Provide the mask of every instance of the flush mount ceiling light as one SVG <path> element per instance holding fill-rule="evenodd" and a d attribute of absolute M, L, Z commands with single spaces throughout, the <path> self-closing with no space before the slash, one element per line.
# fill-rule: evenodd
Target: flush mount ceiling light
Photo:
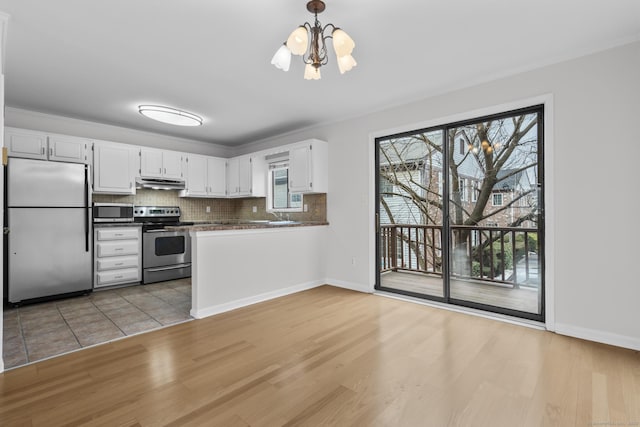
<path fill-rule="evenodd" d="M 139 105 L 138 110 L 143 115 L 154 120 L 169 124 L 180 126 L 199 126 L 203 124 L 203 119 L 195 114 L 180 110 L 170 107 L 154 105 Z"/>
<path fill-rule="evenodd" d="M 316 16 L 325 10 L 325 3 L 320 0 L 312 0 L 307 3 L 307 10 L 314 14 L 314 24 L 312 25 L 307 22 L 295 29 L 290 35 L 285 43 L 281 46 L 273 57 L 271 62 L 276 68 L 289 71 L 292 54 L 302 56 L 305 64 L 304 78 L 308 80 L 317 80 L 321 78 L 320 67 L 328 63 L 326 40 L 330 38 L 333 40 L 333 45 L 337 58 L 338 69 L 342 75 L 358 64 L 351 54 L 355 45 L 354 41 L 341 29 L 331 24 L 322 27 Z M 326 36 L 324 32 L 331 28 L 331 33 Z"/>

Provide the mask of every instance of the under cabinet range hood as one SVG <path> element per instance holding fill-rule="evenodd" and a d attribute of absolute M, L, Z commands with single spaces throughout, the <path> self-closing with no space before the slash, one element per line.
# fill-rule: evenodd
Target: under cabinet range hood
<path fill-rule="evenodd" d="M 142 178 L 138 177 L 136 180 L 136 188 L 142 188 L 158 190 L 185 190 L 185 182 L 182 180 L 175 180 L 159 178 Z"/>

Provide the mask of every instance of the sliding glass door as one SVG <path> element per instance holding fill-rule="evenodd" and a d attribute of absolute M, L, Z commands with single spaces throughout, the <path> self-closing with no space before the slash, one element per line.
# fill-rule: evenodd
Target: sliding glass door
<path fill-rule="evenodd" d="M 378 195 L 380 286 L 386 288 L 417 296 L 429 295 L 438 299 L 444 299 L 442 246 L 443 232 L 443 181 L 442 177 L 443 163 L 443 146 L 444 134 L 442 130 L 426 131 L 398 135 L 378 142 Z"/>
<path fill-rule="evenodd" d="M 543 108 L 538 106 L 530 108 L 376 139 L 377 201 L 377 239 L 378 289 L 542 321 L 544 317 L 543 248 L 544 230 L 542 202 L 543 181 L 542 142 Z"/>

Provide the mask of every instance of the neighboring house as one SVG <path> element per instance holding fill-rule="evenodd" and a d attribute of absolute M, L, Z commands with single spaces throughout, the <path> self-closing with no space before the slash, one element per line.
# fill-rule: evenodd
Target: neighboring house
<path fill-rule="evenodd" d="M 441 154 L 430 147 L 424 142 L 411 137 L 401 139 L 381 145 L 380 170 L 379 190 L 381 203 L 380 216 L 380 224 L 411 224 L 442 225 L 442 213 L 440 208 L 443 180 Z M 485 208 L 485 215 L 491 215 L 477 225 L 483 226 L 508 227 L 513 225 L 521 227 L 535 227 L 533 220 L 517 221 L 535 211 L 537 203 L 535 167 L 522 171 L 511 169 L 503 169 L 498 172 L 499 182 L 494 185 L 490 199 Z M 476 157 L 468 154 L 466 146 L 461 139 L 454 147 L 453 160 L 458 166 L 458 193 L 461 205 L 467 213 L 474 207 L 484 178 L 484 172 Z"/>

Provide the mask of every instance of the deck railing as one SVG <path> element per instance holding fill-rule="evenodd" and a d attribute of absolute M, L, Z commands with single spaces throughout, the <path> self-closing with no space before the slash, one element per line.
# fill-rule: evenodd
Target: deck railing
<path fill-rule="evenodd" d="M 537 230 L 532 228 L 465 226 L 451 226 L 451 277 L 509 284 L 517 287 L 522 284 L 536 285 L 539 277 Z M 427 225 L 392 224 L 380 226 L 380 264 L 381 272 L 390 271 L 409 271 L 428 274 L 442 275 L 442 226 Z"/>

